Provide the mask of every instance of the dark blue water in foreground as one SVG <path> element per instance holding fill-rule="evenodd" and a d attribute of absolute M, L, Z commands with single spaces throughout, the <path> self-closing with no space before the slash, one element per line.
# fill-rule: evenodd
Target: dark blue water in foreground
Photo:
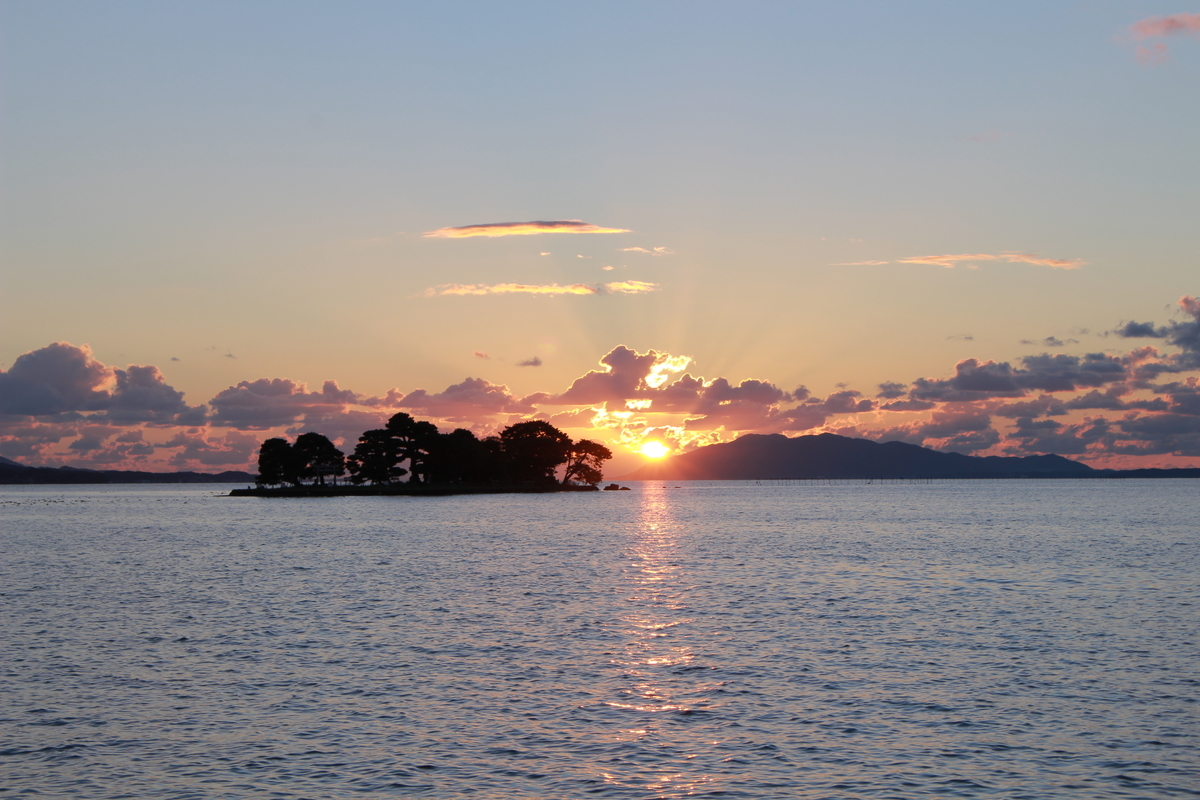
<path fill-rule="evenodd" d="M 213 487 L 5 487 L 0 493 L 0 797 L 161 798 L 318 798 L 412 796 L 439 798 L 1176 798 L 1200 794 L 1200 481 L 949 482 L 930 485 L 761 486 L 725 484 L 636 485 L 635 491 L 583 495 L 263 500 L 218 497 Z"/>

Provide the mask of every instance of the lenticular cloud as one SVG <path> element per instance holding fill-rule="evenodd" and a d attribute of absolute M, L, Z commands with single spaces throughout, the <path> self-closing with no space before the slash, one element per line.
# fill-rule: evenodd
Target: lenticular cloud
<path fill-rule="evenodd" d="M 494 237 L 520 235 L 532 235 L 550 233 L 591 234 L 626 233 L 631 231 L 625 229 L 604 227 L 578 220 L 553 220 L 545 221 L 490 223 L 437 229 L 423 234 L 427 238 L 451 238 Z"/>
<path fill-rule="evenodd" d="M 1029 253 L 1015 252 L 1006 252 L 999 254 L 956 254 L 921 256 L 899 259 L 897 263 L 916 264 L 925 264 L 953 268 L 962 263 L 970 263 L 982 261 L 999 261 L 1013 263 L 1026 263 L 1058 269 L 1071 270 L 1081 268 L 1087 262 L 1077 259 L 1063 259 L 1041 258 Z"/>

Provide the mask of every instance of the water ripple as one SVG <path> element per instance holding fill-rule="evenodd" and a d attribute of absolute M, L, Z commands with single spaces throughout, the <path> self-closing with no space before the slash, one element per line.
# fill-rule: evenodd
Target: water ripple
<path fill-rule="evenodd" d="M 210 487 L 13 488 L 2 491 L 0 653 L 0 795 L 102 798 L 316 797 L 631 798 L 1174 798 L 1200 795 L 1197 713 L 1200 543 L 1195 481 L 971 483 L 913 486 L 763 487 L 691 484 L 585 496 L 351 499 L 273 503 L 216 498 Z"/>

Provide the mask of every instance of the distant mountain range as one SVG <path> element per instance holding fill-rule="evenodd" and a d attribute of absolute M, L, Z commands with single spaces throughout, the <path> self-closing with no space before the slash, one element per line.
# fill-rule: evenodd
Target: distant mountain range
<path fill-rule="evenodd" d="M 1200 468 L 1112 470 L 1096 469 L 1057 455 L 1014 457 L 978 457 L 942 452 L 901 442 L 880 442 L 826 434 L 790 438 L 779 434 L 747 434 L 732 442 L 711 445 L 645 465 L 618 480 L 767 480 L 790 479 L 925 479 L 1034 478 L 1200 478 Z M 157 472 L 31 467 L 0 457 L 0 484 L 221 483 L 254 483 L 255 475 L 241 471 L 228 471 L 214 474 L 193 472 Z"/>
<path fill-rule="evenodd" d="M 645 465 L 621 479 L 626 480 L 765 480 L 788 479 L 920 479 L 1019 478 L 1200 477 L 1200 469 L 1099 470 L 1057 455 L 1014 457 L 977 457 L 939 451 L 901 442 L 878 442 L 826 433 L 791 438 L 778 434 L 749 434 L 730 442 L 706 446 Z"/>
<path fill-rule="evenodd" d="M 254 483 L 255 475 L 241 471 L 227 471 L 215 474 L 192 472 L 158 472 L 78 469 L 69 467 L 50 468 L 44 467 L 29 467 L 0 456 L 0 484 L 92 484 L 201 483 Z"/>

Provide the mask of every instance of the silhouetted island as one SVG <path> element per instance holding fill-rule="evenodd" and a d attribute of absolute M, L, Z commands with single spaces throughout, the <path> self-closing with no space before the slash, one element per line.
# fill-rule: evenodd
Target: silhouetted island
<path fill-rule="evenodd" d="M 384 428 L 363 432 L 349 458 L 320 433 L 302 433 L 293 444 L 281 438 L 266 439 L 260 449 L 256 487 L 231 491 L 231 496 L 291 497 L 375 495 L 437 495 L 470 493 L 596 491 L 602 478 L 601 466 L 613 456 L 606 446 L 585 439 L 578 442 L 543 420 L 530 420 L 507 426 L 499 435 L 480 439 L 466 428 L 443 434 L 433 424 L 400 412 L 391 417 Z M 349 485 L 338 480 L 348 474 Z"/>
<path fill-rule="evenodd" d="M 1200 478 L 1200 469 L 1168 469 L 1098 470 L 1055 454 L 1018 457 L 979 457 L 940 451 L 896 441 L 878 442 L 826 433 L 790 438 L 780 434 L 749 434 L 727 443 L 708 445 L 646 465 L 622 478 L 626 480 L 660 480 L 903 479 L 1086 478 L 1152 478 L 1183 477 Z"/>

